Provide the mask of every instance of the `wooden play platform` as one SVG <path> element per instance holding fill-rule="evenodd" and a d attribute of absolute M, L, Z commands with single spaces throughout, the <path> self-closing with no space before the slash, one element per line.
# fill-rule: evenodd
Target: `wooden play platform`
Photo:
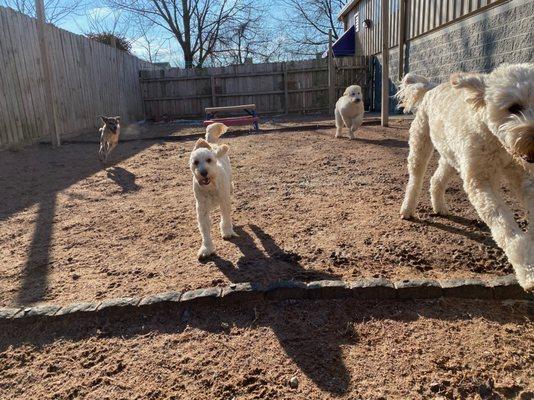
<path fill-rule="evenodd" d="M 206 126 L 212 123 L 219 122 L 223 123 L 228 126 L 234 126 L 252 124 L 255 130 L 259 130 L 259 118 L 256 114 L 256 104 L 245 104 L 247 105 L 242 105 L 219 107 L 210 107 L 205 109 L 206 117 L 204 124 Z M 248 115 L 219 118 L 217 118 L 217 113 L 228 112 L 238 112 L 240 111 L 244 112 Z"/>

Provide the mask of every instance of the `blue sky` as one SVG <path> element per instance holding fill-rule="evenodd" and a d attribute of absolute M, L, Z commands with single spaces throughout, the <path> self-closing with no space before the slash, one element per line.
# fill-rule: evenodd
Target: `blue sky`
<path fill-rule="evenodd" d="M 105 5 L 104 0 L 87 0 L 87 6 L 76 15 L 71 15 L 55 23 L 59 27 L 77 34 L 83 34 L 95 31 L 111 31 L 126 37 L 132 45 L 132 53 L 144 59 L 148 59 L 149 50 L 157 53 L 154 61 L 165 61 L 175 65 L 182 64 L 181 53 L 175 40 L 169 32 L 162 28 L 152 29 L 145 39 L 135 28 L 141 24 L 131 20 L 131 16 L 112 9 Z M 264 5 L 268 15 L 264 20 L 268 28 L 272 28 L 273 36 L 278 35 L 278 39 L 283 38 L 283 34 L 274 28 L 276 21 L 285 18 L 286 8 L 282 0 L 259 0 L 259 5 Z M 0 0 L 0 5 L 6 4 L 15 0 Z M 67 4 L 73 0 L 58 0 Z M 113 28 L 118 20 L 120 22 L 116 28 Z M 93 26 L 99 24 L 98 29 Z"/>

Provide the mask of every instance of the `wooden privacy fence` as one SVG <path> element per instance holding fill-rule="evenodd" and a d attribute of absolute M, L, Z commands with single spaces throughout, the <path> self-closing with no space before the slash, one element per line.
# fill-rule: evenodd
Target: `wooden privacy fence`
<path fill-rule="evenodd" d="M 329 112 L 328 85 L 328 64 L 326 59 L 277 63 L 253 64 L 215 68 L 195 69 L 177 69 L 141 71 L 140 76 L 142 94 L 147 118 L 157 120 L 171 118 L 194 118 L 202 116 L 206 107 L 216 107 L 255 103 L 259 115 L 271 114 Z M 336 90 L 335 97 L 339 96 L 348 85 L 359 84 L 366 94 L 368 85 L 368 75 L 364 57 L 336 59 L 335 84 Z"/>
<path fill-rule="evenodd" d="M 150 64 L 115 48 L 46 24 L 46 41 L 53 80 L 51 94 L 46 90 L 43 62 L 39 46 L 38 21 L 25 15 L 0 6 L 0 146 L 31 142 L 50 137 L 53 129 L 60 135 L 75 134 L 91 131 L 96 135 L 100 114 L 120 115 L 125 122 L 144 118 L 139 82 L 139 69 L 150 68 Z M 52 108 L 54 115 L 49 115 Z"/>

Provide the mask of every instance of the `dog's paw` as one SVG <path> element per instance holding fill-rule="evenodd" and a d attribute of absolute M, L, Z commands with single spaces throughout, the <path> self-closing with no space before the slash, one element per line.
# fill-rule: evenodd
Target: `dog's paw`
<path fill-rule="evenodd" d="M 414 216 L 413 213 L 407 212 L 402 212 L 401 210 L 400 214 L 400 218 L 403 220 L 409 220 L 413 219 Z"/>
<path fill-rule="evenodd" d="M 199 260 L 201 260 L 211 256 L 211 255 L 215 254 L 215 250 L 213 248 L 205 246 L 202 246 L 198 252 L 198 254 L 197 255 Z"/>
<path fill-rule="evenodd" d="M 356 139 L 354 135 L 349 135 L 349 139 L 351 140 L 355 140 Z"/>
<path fill-rule="evenodd" d="M 232 230 L 231 232 L 221 232 L 221 235 L 224 240 L 230 240 L 230 239 L 239 237 L 239 235 Z"/>

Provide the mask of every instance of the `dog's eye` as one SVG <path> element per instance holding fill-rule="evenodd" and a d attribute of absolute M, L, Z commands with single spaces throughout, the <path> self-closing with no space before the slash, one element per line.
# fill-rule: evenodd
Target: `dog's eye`
<path fill-rule="evenodd" d="M 521 104 L 515 103 L 508 108 L 508 111 L 512 114 L 516 115 L 520 114 L 523 110 L 524 108 Z"/>
<path fill-rule="evenodd" d="M 212 159 L 210 158 L 209 157 L 206 161 L 209 163 L 211 163 Z"/>
<path fill-rule="evenodd" d="M 199 163 L 198 159 L 197 161 L 196 159 L 194 162 L 194 165 L 198 165 Z"/>

